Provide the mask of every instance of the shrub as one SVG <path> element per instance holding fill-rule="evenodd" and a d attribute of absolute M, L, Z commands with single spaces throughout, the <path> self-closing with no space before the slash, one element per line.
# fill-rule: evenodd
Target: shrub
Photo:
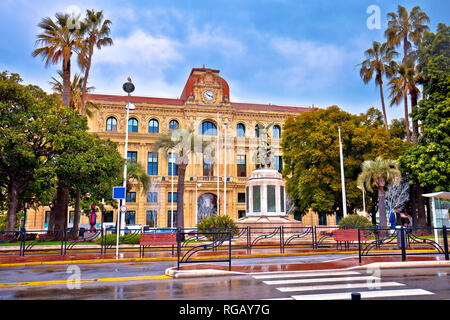
<path fill-rule="evenodd" d="M 339 221 L 339 225 L 340 227 L 351 228 L 364 227 L 368 227 L 372 226 L 372 222 L 367 218 L 366 217 L 355 214 L 351 214 L 344 218 L 343 218 Z"/>
<path fill-rule="evenodd" d="M 208 232 L 213 232 L 213 229 L 219 229 L 215 231 L 221 232 L 225 232 L 231 229 L 233 235 L 239 234 L 235 221 L 225 214 L 220 216 L 207 216 L 202 219 L 197 225 L 198 231 L 207 233 Z M 207 236 L 209 240 L 213 236 Z"/>

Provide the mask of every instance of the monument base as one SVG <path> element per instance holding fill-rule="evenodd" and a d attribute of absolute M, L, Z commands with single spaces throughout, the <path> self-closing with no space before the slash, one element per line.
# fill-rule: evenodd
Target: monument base
<path fill-rule="evenodd" d="M 285 232 L 299 232 L 302 227 L 302 223 L 300 221 L 294 220 L 285 215 L 276 216 L 270 215 L 249 215 L 238 220 L 236 223 L 239 228 L 251 227 L 252 231 L 259 232 L 267 232 L 271 229 L 277 228 L 282 226 L 285 228 Z"/>

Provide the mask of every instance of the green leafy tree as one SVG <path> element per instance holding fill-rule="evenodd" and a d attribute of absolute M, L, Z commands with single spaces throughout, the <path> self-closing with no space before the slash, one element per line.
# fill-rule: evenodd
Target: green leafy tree
<path fill-rule="evenodd" d="M 389 131 L 391 135 L 392 136 L 400 139 L 403 140 L 406 138 L 405 123 L 404 117 L 400 119 L 393 119 L 389 127 Z"/>
<path fill-rule="evenodd" d="M 338 126 L 340 126 L 343 146 L 347 206 L 352 213 L 362 202 L 362 193 L 357 187 L 356 179 L 361 170 L 360 165 L 364 160 L 376 158 L 378 156 L 397 158 L 404 151 L 404 144 L 400 139 L 392 138 L 382 125 L 382 114 L 372 107 L 366 114 L 354 115 L 341 110 L 336 105 L 325 109 L 315 109 L 287 119 L 284 126 L 282 142 L 284 164 L 283 175 L 286 179 L 286 187 L 299 213 L 304 214 L 310 208 L 319 213 L 333 214 L 339 209 L 342 217 L 342 207 Z"/>
<path fill-rule="evenodd" d="M 31 85 L 25 86 L 21 84 L 20 75 L 14 74 L 9 75 L 6 71 L 0 74 L 0 171 L 3 175 L 8 194 L 7 228 L 14 228 L 16 221 L 16 217 L 21 199 L 30 187 L 36 181 L 36 177 L 47 175 L 47 179 L 52 179 L 53 172 L 51 169 L 55 162 L 55 157 L 63 153 L 67 147 L 65 140 L 82 128 L 86 127 L 86 121 L 71 109 L 61 106 L 59 97 L 48 95 L 39 87 Z"/>
<path fill-rule="evenodd" d="M 411 179 L 418 182 L 422 188 L 429 192 L 436 191 L 450 191 L 450 165 L 448 158 L 450 151 L 450 50 L 450 28 L 444 24 L 438 24 L 436 35 L 430 32 L 426 34 L 418 52 L 419 64 L 423 79 L 423 89 L 424 97 L 419 103 L 417 110 L 412 116 L 422 123 L 422 134 L 418 144 L 408 149 L 400 159 L 401 166 Z M 426 217 L 416 217 L 422 224 Z"/>

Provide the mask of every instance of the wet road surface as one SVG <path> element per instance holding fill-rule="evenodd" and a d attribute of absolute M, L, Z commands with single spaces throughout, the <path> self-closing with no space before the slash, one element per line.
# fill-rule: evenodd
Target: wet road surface
<path fill-rule="evenodd" d="M 373 296 L 377 299 L 428 299 L 437 300 L 450 298 L 450 268 L 416 268 L 365 270 L 358 270 L 348 274 L 329 271 L 309 271 L 260 273 L 254 274 L 231 276 L 171 279 L 163 276 L 165 268 L 176 266 L 174 261 L 158 262 L 125 263 L 43 266 L 32 266 L 0 269 L 0 299 L 30 299 L 48 300 L 64 299 L 87 300 L 91 299 L 110 300 L 148 299 L 153 300 L 175 300 L 179 299 L 200 300 L 241 300 L 323 298 L 334 299 L 349 298 L 349 292 L 358 291 L 366 292 L 367 297 Z M 287 264 L 298 263 L 300 257 L 238 259 L 232 261 L 234 266 L 257 263 L 262 264 L 277 261 Z M 336 256 L 312 256 L 301 258 L 305 261 L 313 262 L 330 260 Z M 73 282 L 75 276 L 79 276 L 80 283 Z"/>

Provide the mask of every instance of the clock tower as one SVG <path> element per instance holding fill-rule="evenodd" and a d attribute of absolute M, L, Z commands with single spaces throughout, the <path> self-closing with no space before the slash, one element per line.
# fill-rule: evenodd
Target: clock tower
<path fill-rule="evenodd" d="M 193 68 L 187 82 L 180 98 L 187 104 L 210 105 L 219 105 L 230 104 L 229 93 L 229 87 L 227 82 L 223 78 L 219 76 L 219 70 L 212 69 L 203 67 L 203 68 Z"/>

